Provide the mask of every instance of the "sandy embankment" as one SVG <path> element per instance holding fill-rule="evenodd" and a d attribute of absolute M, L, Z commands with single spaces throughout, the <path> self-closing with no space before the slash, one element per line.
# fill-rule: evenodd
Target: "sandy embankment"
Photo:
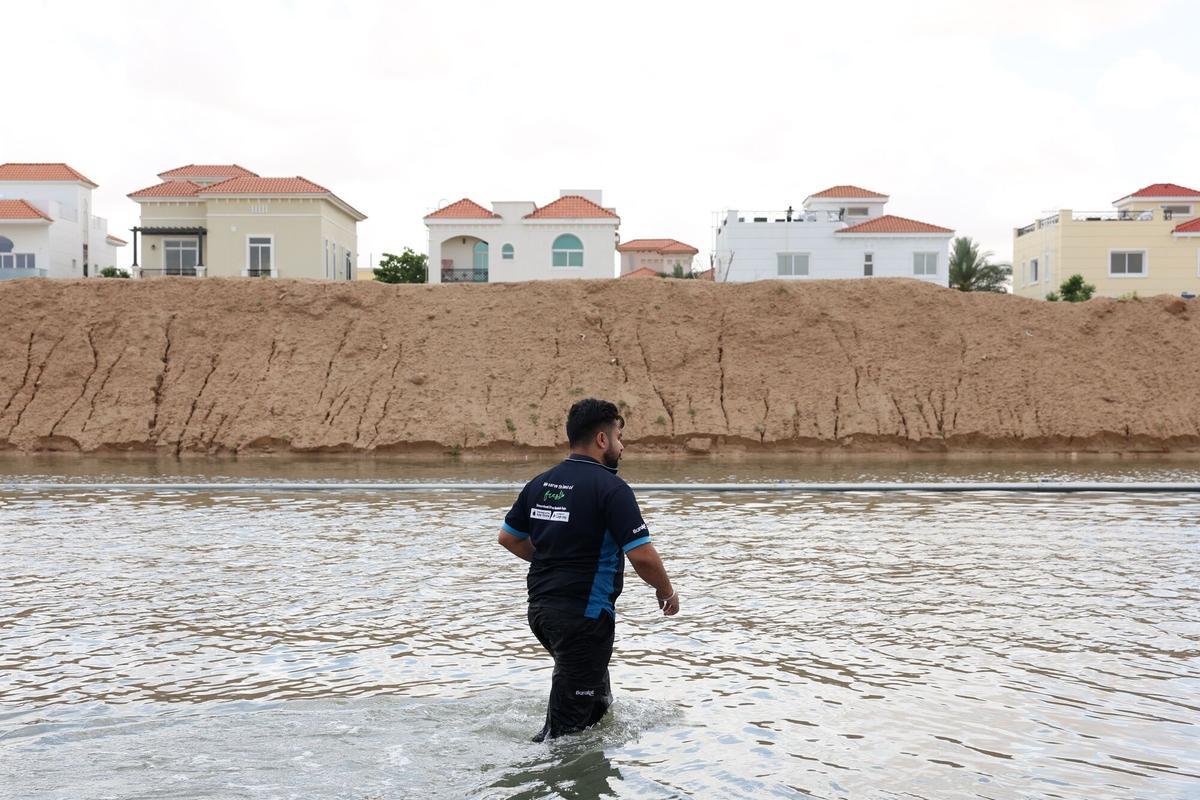
<path fill-rule="evenodd" d="M 0 283 L 0 449 L 189 453 L 318 452 L 499 454 L 564 445 L 564 410 L 577 397 L 595 394 L 621 402 L 629 421 L 627 436 L 643 452 L 808 452 L 999 451 L 1200 452 L 1200 306 L 1167 297 L 1057 305 L 998 295 L 969 295 L 903 280 L 725 285 L 694 281 L 647 280 L 476 286 L 397 286 L 254 280 L 22 281 Z"/>

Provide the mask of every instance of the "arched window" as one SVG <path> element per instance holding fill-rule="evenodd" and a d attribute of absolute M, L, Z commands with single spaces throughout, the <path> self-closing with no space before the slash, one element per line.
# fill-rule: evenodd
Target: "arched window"
<path fill-rule="evenodd" d="M 552 267 L 583 267 L 583 245 L 579 238 L 571 234 L 562 234 L 555 239 L 552 246 Z"/>
<path fill-rule="evenodd" d="M 12 241 L 4 236 L 0 236 L 0 253 L 7 253 L 12 252 L 14 245 Z"/>
<path fill-rule="evenodd" d="M 475 244 L 473 254 L 473 267 L 477 270 L 482 269 L 486 270 L 488 267 L 488 258 L 489 248 L 486 242 L 480 241 Z"/>
<path fill-rule="evenodd" d="M 504 244 L 502 247 L 502 260 L 513 260 L 514 256 L 514 249 L 513 245 L 509 244 Z"/>

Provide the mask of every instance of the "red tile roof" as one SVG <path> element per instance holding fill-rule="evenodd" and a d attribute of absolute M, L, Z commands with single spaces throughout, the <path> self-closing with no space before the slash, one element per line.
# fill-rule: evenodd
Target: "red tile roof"
<path fill-rule="evenodd" d="M 838 185 L 810 195 L 810 198 L 843 199 L 863 199 L 874 198 L 887 199 L 889 196 L 852 185 Z"/>
<path fill-rule="evenodd" d="M 81 182 L 92 188 L 98 188 L 95 183 L 65 163 L 6 163 L 0 166 L 0 181 L 19 181 L 23 182 L 58 181 Z"/>
<path fill-rule="evenodd" d="M 159 177 L 168 180 L 174 178 L 221 178 L 244 177 L 257 177 L 257 174 L 236 164 L 222 165 L 206 165 L 190 164 L 159 173 Z"/>
<path fill-rule="evenodd" d="M 620 275 L 621 278 L 632 278 L 655 277 L 660 276 L 660 273 L 648 267 L 643 267 L 636 270 Z"/>
<path fill-rule="evenodd" d="M 1200 217 L 1180 224 L 1173 229 L 1173 233 L 1179 233 L 1200 234 Z"/>
<path fill-rule="evenodd" d="M 121 239 L 121 238 L 111 234 L 107 234 L 106 239 L 115 243 L 122 246 L 129 243 L 125 240 Z"/>
<path fill-rule="evenodd" d="M 943 227 L 893 215 L 884 215 L 874 219 L 836 231 L 836 233 L 875 234 L 920 233 L 941 234 L 946 233 L 953 234 L 953 229 Z"/>
<path fill-rule="evenodd" d="M 467 198 L 464 198 L 456 202 L 443 207 L 425 216 L 425 219 L 484 219 L 499 218 L 498 214 L 493 213 L 482 206 Z"/>
<path fill-rule="evenodd" d="M 689 254 L 694 255 L 699 253 L 698 249 L 674 239 L 635 239 L 618 245 L 617 250 L 621 252 L 654 252 L 666 254 Z"/>
<path fill-rule="evenodd" d="M 1124 200 L 1134 198 L 1179 197 L 1195 197 L 1200 198 L 1200 192 L 1177 184 L 1169 183 L 1157 183 L 1146 186 L 1131 194 L 1118 199 L 1113 203 L 1119 203 Z"/>
<path fill-rule="evenodd" d="M 292 177 L 276 177 L 243 176 L 234 177 L 224 181 L 200 188 L 197 194 L 332 194 L 328 189 L 300 176 Z"/>
<path fill-rule="evenodd" d="M 528 219 L 553 218 L 581 219 L 598 218 L 612 218 L 619 219 L 618 215 L 586 198 L 578 195 L 566 195 L 524 216 Z"/>
<path fill-rule="evenodd" d="M 167 181 L 162 183 L 126 195 L 132 199 L 145 198 L 174 198 L 195 196 L 201 187 L 189 181 Z"/>
<path fill-rule="evenodd" d="M 27 201 L 22 199 L 0 200 L 0 219 L 11 220 L 38 220 L 53 221 L 49 217 Z"/>

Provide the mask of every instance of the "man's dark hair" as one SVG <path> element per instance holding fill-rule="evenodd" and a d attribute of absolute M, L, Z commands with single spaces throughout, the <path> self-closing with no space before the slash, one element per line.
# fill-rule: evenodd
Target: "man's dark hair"
<path fill-rule="evenodd" d="M 576 402 L 571 407 L 567 415 L 566 430 L 569 442 L 572 447 L 585 443 L 602 429 L 616 423 L 623 428 L 624 420 L 618 410 L 617 406 L 610 402 L 593 398 L 588 398 Z"/>

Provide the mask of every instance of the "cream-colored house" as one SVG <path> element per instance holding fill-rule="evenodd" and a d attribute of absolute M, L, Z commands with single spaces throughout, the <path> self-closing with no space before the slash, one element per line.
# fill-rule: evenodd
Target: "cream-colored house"
<path fill-rule="evenodd" d="M 1200 295 L 1200 192 L 1172 183 L 1152 184 L 1115 201 L 1113 211 L 1084 212 L 1065 209 L 1014 230 L 1013 293 L 1039 299 L 1056 290 L 1064 280 L 1077 273 L 1095 287 L 1098 296 L 1118 297 L 1136 292 L 1140 296 L 1160 294 Z"/>
<path fill-rule="evenodd" d="M 697 248 L 674 239 L 635 239 L 618 245 L 617 250 L 620 255 L 620 278 L 640 270 L 648 269 L 660 274 L 673 275 L 677 266 L 685 274 L 691 273 L 694 268 L 694 258 L 699 252 Z"/>
<path fill-rule="evenodd" d="M 141 224 L 134 229 L 133 269 L 140 278 L 166 275 L 275 277 L 354 280 L 357 255 L 357 223 L 367 217 L 326 188 L 301 177 L 265 178 L 237 165 L 188 165 L 159 174 L 162 182 L 128 195 L 141 206 Z"/>

